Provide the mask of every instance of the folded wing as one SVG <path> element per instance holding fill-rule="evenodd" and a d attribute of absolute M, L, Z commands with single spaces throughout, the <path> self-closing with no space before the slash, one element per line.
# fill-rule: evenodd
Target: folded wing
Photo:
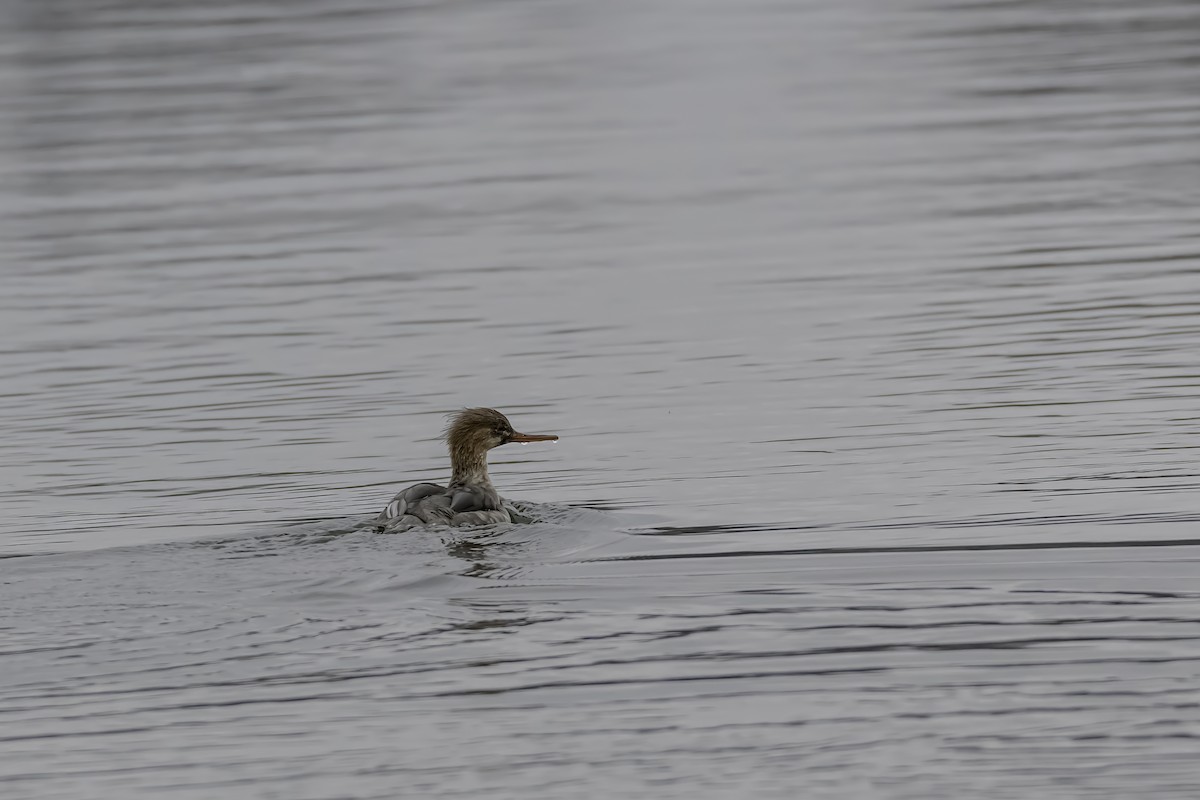
<path fill-rule="evenodd" d="M 493 524 L 513 521 L 497 492 L 490 488 L 470 485 L 446 487 L 430 483 L 421 483 L 407 488 L 399 493 L 371 523 L 378 530 L 398 531 L 429 524 L 442 524 L 456 526 Z"/>

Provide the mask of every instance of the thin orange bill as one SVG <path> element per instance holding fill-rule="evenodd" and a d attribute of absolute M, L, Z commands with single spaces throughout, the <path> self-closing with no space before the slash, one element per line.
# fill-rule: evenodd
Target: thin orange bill
<path fill-rule="evenodd" d="M 511 442 L 525 443 L 529 442 L 550 441 L 557 441 L 559 436 L 551 434 L 526 434 L 514 432 L 510 439 Z"/>

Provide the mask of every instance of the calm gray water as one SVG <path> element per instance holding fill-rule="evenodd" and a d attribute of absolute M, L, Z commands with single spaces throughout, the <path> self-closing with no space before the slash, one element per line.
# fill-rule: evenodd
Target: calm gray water
<path fill-rule="evenodd" d="M 0 556 L 0 728 L 0 796 L 7 798 L 839 798 L 1196 798 L 1200 773 L 1200 6 L 1184 0 L 688 0 L 406 2 L 402 0 L 8 0 L 0 6 Z M 507 447 L 492 454 L 495 482 L 542 521 L 469 534 L 429 531 L 381 537 L 359 527 L 402 485 L 447 474 L 439 433 L 444 412 L 467 404 L 499 407 L 523 430 L 561 433 L 557 446 Z"/>

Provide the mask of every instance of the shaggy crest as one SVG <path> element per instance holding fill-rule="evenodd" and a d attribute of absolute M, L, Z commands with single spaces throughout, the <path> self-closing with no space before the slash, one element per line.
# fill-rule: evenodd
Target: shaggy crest
<path fill-rule="evenodd" d="M 446 428 L 444 437 L 447 442 L 453 467 L 452 484 L 480 483 L 491 485 L 487 472 L 486 451 L 508 442 L 514 434 L 514 430 L 508 420 L 502 413 L 490 408 L 467 408 L 455 414 L 450 420 Z"/>

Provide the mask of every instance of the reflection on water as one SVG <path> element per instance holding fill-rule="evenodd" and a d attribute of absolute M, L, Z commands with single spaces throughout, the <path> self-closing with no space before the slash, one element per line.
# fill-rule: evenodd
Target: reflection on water
<path fill-rule="evenodd" d="M 1197 264 L 1200 10 L 1188 2 L 828 2 L 398 3 L 375 0 L 176 4 L 115 0 L 15 0 L 0 7 L 0 275 L 1 556 L 0 566 L 0 780 L 11 797 L 647 796 L 844 797 L 1194 797 L 1197 658 Z M 504 494 L 536 504 L 542 522 L 472 535 L 373 536 L 359 524 L 401 485 L 442 476 L 441 414 L 481 403 L 565 436 L 557 449 L 498 449 L 492 471 Z"/>

